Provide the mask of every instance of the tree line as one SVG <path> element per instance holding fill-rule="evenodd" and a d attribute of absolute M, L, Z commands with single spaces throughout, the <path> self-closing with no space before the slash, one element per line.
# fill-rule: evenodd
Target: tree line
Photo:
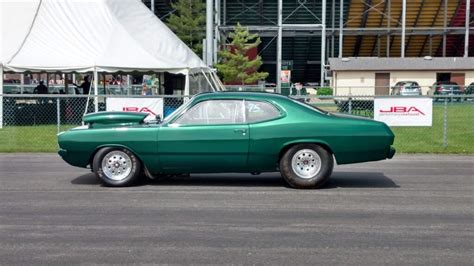
<path fill-rule="evenodd" d="M 251 34 L 247 28 L 238 23 L 233 31 L 219 45 L 218 62 L 215 66 L 224 83 L 231 84 L 254 84 L 260 80 L 264 80 L 268 75 L 268 73 L 258 71 L 262 63 L 262 58 L 258 55 L 251 55 L 250 52 L 255 50 L 261 42 L 261 40 L 258 34 Z M 175 11 L 171 14 L 167 20 L 168 27 L 192 50 L 198 55 L 202 56 L 203 42 L 205 35 L 206 17 L 205 19 L 205 3 L 201 0 L 178 0 L 170 4 Z"/>

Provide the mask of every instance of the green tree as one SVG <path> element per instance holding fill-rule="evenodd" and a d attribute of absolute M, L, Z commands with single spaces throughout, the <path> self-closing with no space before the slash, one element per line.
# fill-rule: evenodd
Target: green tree
<path fill-rule="evenodd" d="M 262 64 L 262 58 L 259 56 L 252 60 L 247 55 L 248 51 L 258 46 L 261 42 L 261 41 L 257 34 L 250 34 L 247 28 L 243 27 L 238 23 L 234 31 L 228 35 L 232 40 L 232 42 L 219 52 L 221 63 L 216 65 L 219 72 L 223 78 L 224 82 L 240 82 L 242 85 L 255 83 L 256 81 L 265 79 L 269 74 L 265 72 L 258 72 L 258 70 Z"/>
<path fill-rule="evenodd" d="M 172 8 L 176 10 L 168 19 L 167 22 L 168 27 L 200 57 L 202 54 L 202 44 L 205 33 L 205 3 L 201 0 L 179 0 L 171 4 Z"/>

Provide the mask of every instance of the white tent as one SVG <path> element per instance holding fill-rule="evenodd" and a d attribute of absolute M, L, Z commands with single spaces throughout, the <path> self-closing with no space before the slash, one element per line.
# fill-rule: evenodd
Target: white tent
<path fill-rule="evenodd" d="M 212 70 L 139 0 L 0 0 L 1 33 L 0 50 L 0 70 L 19 72 L 29 71 L 94 72 L 95 93 L 97 94 L 97 72 L 136 71 L 149 71 L 179 73 L 186 75 L 185 95 L 189 94 L 189 75 L 195 73 L 209 73 L 206 77 L 212 88 L 219 89 L 221 84 Z"/>

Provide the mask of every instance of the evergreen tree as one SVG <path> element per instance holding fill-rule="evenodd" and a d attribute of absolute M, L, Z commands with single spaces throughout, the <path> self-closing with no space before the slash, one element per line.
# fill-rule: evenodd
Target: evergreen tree
<path fill-rule="evenodd" d="M 205 36 L 205 3 L 201 0 L 179 0 L 171 4 L 172 8 L 176 10 L 168 19 L 167 22 L 168 27 L 200 57 L 202 54 L 202 43 Z"/>
<path fill-rule="evenodd" d="M 262 58 L 259 56 L 252 60 L 247 56 L 247 52 L 251 49 L 257 47 L 261 42 L 261 41 L 257 34 L 250 34 L 247 28 L 242 27 L 239 22 L 234 31 L 228 35 L 232 40 L 231 44 L 229 45 L 223 50 L 219 52 L 221 63 L 216 65 L 219 72 L 222 75 L 224 82 L 240 82 L 242 85 L 255 83 L 256 81 L 265 79 L 269 74 L 265 72 L 259 72 L 257 71 L 262 64 Z"/>

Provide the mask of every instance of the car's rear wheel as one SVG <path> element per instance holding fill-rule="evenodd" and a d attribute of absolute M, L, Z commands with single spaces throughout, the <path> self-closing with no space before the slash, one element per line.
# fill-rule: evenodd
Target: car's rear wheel
<path fill-rule="evenodd" d="M 138 158 L 130 151 L 128 149 L 115 147 L 106 147 L 108 148 L 103 148 L 96 153 L 93 160 L 93 170 L 97 177 L 101 180 L 104 185 L 118 187 L 131 185 L 137 181 L 140 175 L 141 164 Z"/>
<path fill-rule="evenodd" d="M 332 154 L 322 147 L 315 144 L 298 144 L 290 148 L 285 152 L 280 161 L 280 170 L 283 178 L 291 187 L 298 188 L 316 188 L 322 186 L 330 176 L 332 172 L 334 164 Z"/>

